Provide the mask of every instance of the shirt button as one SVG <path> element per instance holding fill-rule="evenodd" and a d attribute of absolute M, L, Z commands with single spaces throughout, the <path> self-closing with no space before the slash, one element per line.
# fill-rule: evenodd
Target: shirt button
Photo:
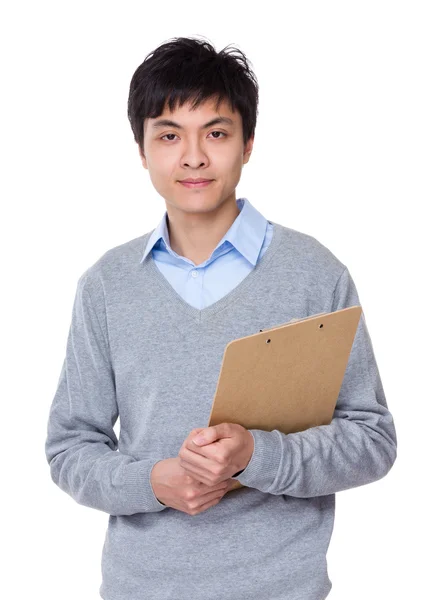
<path fill-rule="evenodd" d="M 191 273 L 192 277 L 194 278 L 198 277 L 198 272 L 197 270 L 193 270 Z"/>

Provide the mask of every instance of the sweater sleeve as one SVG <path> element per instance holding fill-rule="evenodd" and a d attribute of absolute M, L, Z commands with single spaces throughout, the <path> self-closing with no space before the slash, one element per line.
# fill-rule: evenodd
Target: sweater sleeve
<path fill-rule="evenodd" d="M 249 430 L 254 437 L 254 451 L 248 465 L 237 479 L 243 485 L 276 495 L 282 494 L 304 498 L 331 494 L 373 482 L 385 476 L 395 462 L 397 451 L 397 441 L 393 417 L 389 412 L 364 315 L 362 311 L 331 424 L 310 428 L 301 432 L 285 434 L 277 430 L 269 431 L 254 429 Z M 331 312 L 360 304 L 356 288 L 349 271 L 345 268 L 338 280 L 333 294 Z"/>
<path fill-rule="evenodd" d="M 79 278 L 73 306 L 72 317 L 66 347 L 66 354 L 49 414 L 45 452 L 53 481 L 79 504 L 106 512 L 112 515 L 129 515 L 139 512 L 156 512 L 166 508 L 154 495 L 150 480 L 151 469 L 162 458 L 139 460 L 118 451 L 118 441 L 113 428 L 119 414 L 116 400 L 114 370 L 111 363 L 105 314 L 105 304 L 103 300 L 94 303 L 90 294 L 87 272 Z M 94 304 L 98 309 L 98 315 L 94 308 Z"/>

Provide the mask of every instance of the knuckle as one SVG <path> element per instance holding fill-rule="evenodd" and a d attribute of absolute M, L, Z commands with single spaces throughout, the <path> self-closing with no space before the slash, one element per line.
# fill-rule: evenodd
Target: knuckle
<path fill-rule="evenodd" d="M 228 460 L 227 456 L 225 456 L 223 452 L 216 454 L 215 459 L 218 464 L 217 463 L 216 468 L 220 468 L 223 469 L 226 465 L 227 467 Z"/>
<path fill-rule="evenodd" d="M 185 483 L 187 484 L 191 484 L 193 482 L 193 478 L 189 475 L 185 475 Z"/>
<path fill-rule="evenodd" d="M 194 490 L 188 490 L 185 495 L 185 498 L 188 502 L 188 504 L 195 500 L 195 499 L 197 496 L 196 491 Z"/>
<path fill-rule="evenodd" d="M 213 470 L 214 475 L 217 477 L 218 477 L 222 474 L 223 470 L 223 465 L 217 465 Z"/>

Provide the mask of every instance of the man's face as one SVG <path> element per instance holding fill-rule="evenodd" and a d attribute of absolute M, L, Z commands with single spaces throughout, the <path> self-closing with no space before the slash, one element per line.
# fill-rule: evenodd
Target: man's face
<path fill-rule="evenodd" d="M 215 107 L 215 100 L 208 100 L 194 110 L 190 110 L 190 102 L 172 112 L 167 107 L 161 115 L 155 119 L 146 119 L 144 126 L 144 153 L 139 149 L 144 168 L 148 169 L 151 180 L 156 190 L 166 201 L 170 209 L 193 213 L 204 213 L 214 210 L 226 201 L 236 201 L 235 190 L 240 178 L 243 165 L 248 162 L 253 144 L 254 138 L 249 139 L 244 149 L 241 114 L 237 111 L 232 112 L 227 102 L 221 102 L 217 113 Z M 213 180 L 204 187 L 187 187 L 179 182 L 188 178 L 201 178 Z M 229 122 L 220 122 L 207 125 L 211 120 L 225 117 Z M 159 123 L 164 120 L 174 121 L 175 125 Z"/>

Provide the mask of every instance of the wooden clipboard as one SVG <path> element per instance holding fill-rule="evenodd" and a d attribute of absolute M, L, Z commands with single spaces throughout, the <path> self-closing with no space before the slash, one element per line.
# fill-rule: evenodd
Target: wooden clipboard
<path fill-rule="evenodd" d="M 237 423 L 248 429 L 258 429 L 269 431 L 276 429 L 286 434 L 321 425 L 326 425 L 331 422 L 362 311 L 362 306 L 353 306 L 330 313 L 321 313 L 290 322 L 229 342 L 225 349 L 210 416 L 208 427 L 225 422 Z M 244 487 L 237 479 L 232 488 Z"/>

